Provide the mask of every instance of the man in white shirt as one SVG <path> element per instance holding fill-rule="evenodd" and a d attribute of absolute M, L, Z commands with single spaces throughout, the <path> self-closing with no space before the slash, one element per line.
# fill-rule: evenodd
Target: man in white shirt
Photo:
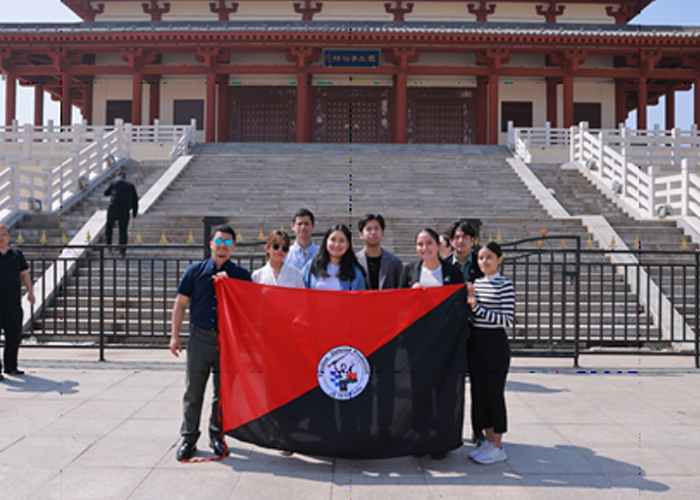
<path fill-rule="evenodd" d="M 315 227 L 315 219 L 313 213 L 309 210 L 305 208 L 301 208 L 294 214 L 292 222 L 292 228 L 296 236 L 295 242 L 290 248 L 284 263 L 290 265 L 300 270 L 314 257 L 319 248 L 312 240 L 312 234 Z"/>

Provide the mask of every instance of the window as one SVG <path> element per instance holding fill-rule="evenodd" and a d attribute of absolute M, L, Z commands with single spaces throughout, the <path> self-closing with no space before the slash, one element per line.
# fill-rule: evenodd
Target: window
<path fill-rule="evenodd" d="M 174 125 L 189 125 L 192 119 L 196 119 L 196 130 L 204 130 L 204 100 L 174 100 Z"/>
<path fill-rule="evenodd" d="M 577 125 L 583 121 L 588 122 L 589 128 L 596 129 L 600 129 L 602 124 L 601 117 L 601 103 L 574 103 L 574 124 Z"/>
<path fill-rule="evenodd" d="M 532 114 L 532 102 L 521 102 L 513 101 L 507 102 L 505 101 L 501 103 L 501 120 L 502 124 L 501 131 L 506 133 L 508 129 L 508 122 L 512 120 L 514 127 L 533 127 Z"/>
<path fill-rule="evenodd" d="M 116 119 L 121 119 L 126 123 L 131 123 L 132 119 L 132 100 L 109 100 L 107 102 L 106 125 L 113 125 Z"/>

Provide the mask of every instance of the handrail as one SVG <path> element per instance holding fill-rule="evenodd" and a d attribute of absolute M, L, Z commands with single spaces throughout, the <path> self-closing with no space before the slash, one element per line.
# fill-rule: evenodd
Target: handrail
<path fill-rule="evenodd" d="M 13 215 L 25 210 L 56 212 L 86 189 L 120 161 L 131 156 L 131 145 L 151 143 L 174 145 L 169 157 L 173 160 L 188 153 L 196 141 L 196 120 L 187 125 L 165 126 L 156 121 L 154 125 L 135 126 L 116 119 L 114 126 L 89 126 L 85 123 L 71 126 L 55 126 L 51 120 L 46 126 L 19 125 L 16 121 L 10 126 L 0 126 L 0 221 L 12 219 Z"/>

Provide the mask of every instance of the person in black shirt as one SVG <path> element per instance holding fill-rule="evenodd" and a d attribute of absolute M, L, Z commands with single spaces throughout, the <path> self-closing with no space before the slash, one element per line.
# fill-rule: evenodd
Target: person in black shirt
<path fill-rule="evenodd" d="M 398 288 L 403 265 L 399 258 L 382 248 L 381 244 L 385 231 L 385 221 L 382 215 L 369 213 L 362 217 L 358 225 L 360 236 L 364 243 L 364 248 L 356 253 L 357 262 L 363 269 L 367 277 L 366 284 L 366 289 L 371 290 L 389 289 Z"/>
<path fill-rule="evenodd" d="M 138 197 L 135 186 L 130 182 L 126 180 L 126 173 L 122 171 L 117 179 L 112 181 L 108 187 L 104 192 L 104 196 L 110 196 L 110 202 L 108 208 L 106 230 L 106 243 L 111 249 L 113 228 L 116 221 L 119 225 L 119 254 L 121 258 L 125 258 L 126 246 L 128 241 L 127 232 L 129 221 L 129 212 L 132 211 L 132 221 L 136 221 L 138 210 Z"/>
<path fill-rule="evenodd" d="M 11 235 L 9 227 L 5 224 L 0 223 L 0 331 L 5 333 L 5 346 L 3 355 L 4 367 L 4 373 L 14 375 L 21 375 L 25 373 L 18 369 L 18 350 L 20 344 L 23 314 L 21 304 L 21 283 L 27 290 L 29 303 L 33 305 L 35 301 L 30 273 L 25 259 L 21 251 L 10 247 L 10 239 Z M 0 380 L 4 379 L 0 372 Z M 2 368 L 2 363 L 0 363 L 0 371 Z"/>
<path fill-rule="evenodd" d="M 196 443 L 199 437 L 200 418 L 206 385 L 211 372 L 213 376 L 214 390 L 209 428 L 210 445 L 216 455 L 223 456 L 226 452 L 219 404 L 220 371 L 218 345 L 218 327 L 217 302 L 214 283 L 215 278 L 226 277 L 248 281 L 252 281 L 250 272 L 230 261 L 236 238 L 235 231 L 229 226 L 224 225 L 215 228 L 210 244 L 212 256 L 206 260 L 190 265 L 183 275 L 177 290 L 177 295 L 172 313 L 171 338 L 169 347 L 172 354 L 178 357 L 181 351 L 180 329 L 188 303 L 190 310 L 190 331 L 187 352 L 186 388 L 183 400 L 183 420 L 180 433 L 184 441 L 177 450 L 176 457 L 179 461 L 191 459 L 196 450 Z"/>

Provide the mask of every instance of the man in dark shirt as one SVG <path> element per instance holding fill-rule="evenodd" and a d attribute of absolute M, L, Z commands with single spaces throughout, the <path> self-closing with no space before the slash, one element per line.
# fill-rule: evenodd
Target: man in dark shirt
<path fill-rule="evenodd" d="M 190 331 L 187 349 L 187 357 L 186 388 L 183 400 L 183 422 L 181 428 L 183 442 L 177 451 L 176 457 L 180 461 L 190 459 L 196 450 L 196 443 L 199 437 L 200 418 L 206 385 L 211 371 L 213 375 L 214 390 L 209 428 L 210 445 L 216 455 L 223 456 L 226 452 L 219 403 L 220 374 L 219 355 L 217 347 L 218 331 L 217 298 L 216 300 L 214 280 L 226 277 L 251 281 L 251 275 L 248 271 L 229 260 L 235 246 L 236 234 L 230 226 L 223 225 L 215 228 L 210 244 L 212 255 L 210 259 L 190 265 L 183 275 L 179 285 L 172 315 L 170 350 L 177 357 L 181 351 L 180 328 L 188 302 L 190 309 Z"/>
<path fill-rule="evenodd" d="M 369 213 L 362 217 L 358 225 L 360 236 L 364 243 L 364 248 L 356 253 L 356 257 L 360 266 L 364 269 L 367 278 L 366 282 L 367 288 L 373 290 L 398 288 L 403 267 L 401 260 L 380 246 L 385 232 L 385 221 L 382 215 Z"/>
<path fill-rule="evenodd" d="M 447 232 L 450 238 L 450 242 L 453 248 L 453 253 L 450 262 L 461 269 L 465 283 L 473 282 L 478 278 L 484 276 L 478 265 L 477 248 L 474 247 L 477 236 L 477 232 L 475 227 L 465 219 L 459 219 L 451 224 Z"/>
<path fill-rule="evenodd" d="M 111 249 L 112 241 L 113 227 L 116 221 L 119 225 L 119 256 L 125 258 L 126 246 L 128 241 L 127 232 L 129 221 L 129 212 L 132 211 L 132 221 L 136 221 L 138 210 L 138 197 L 135 186 L 126 179 L 126 173 L 122 171 L 117 179 L 112 181 L 108 187 L 104 192 L 104 196 L 110 196 L 110 201 L 107 214 L 106 237 L 107 244 Z"/>
<path fill-rule="evenodd" d="M 12 375 L 21 375 L 25 373 L 18 369 L 18 351 L 21 339 L 21 334 L 23 314 L 21 304 L 21 283 L 27 288 L 29 302 L 33 305 L 35 301 L 31 278 L 26 261 L 21 251 L 10 247 L 10 239 L 11 235 L 9 227 L 5 224 L 0 223 L 0 332 L 4 332 L 5 340 L 5 346 L 3 355 L 4 367 L 4 373 Z M 0 373 L 0 381 L 4 376 Z M 2 368 L 0 362 L 0 372 Z"/>
<path fill-rule="evenodd" d="M 464 278 L 465 283 L 472 283 L 478 278 L 482 277 L 484 274 L 479 267 L 478 262 L 477 248 L 475 246 L 477 236 L 477 232 L 475 227 L 465 219 L 459 219 L 451 224 L 447 232 L 454 250 L 451 258 L 449 261 L 460 269 Z M 479 446 L 486 440 L 485 436 L 482 430 L 483 426 L 476 419 L 476 414 L 472 411 L 472 441 Z M 469 328 L 466 333 L 469 334 Z"/>

